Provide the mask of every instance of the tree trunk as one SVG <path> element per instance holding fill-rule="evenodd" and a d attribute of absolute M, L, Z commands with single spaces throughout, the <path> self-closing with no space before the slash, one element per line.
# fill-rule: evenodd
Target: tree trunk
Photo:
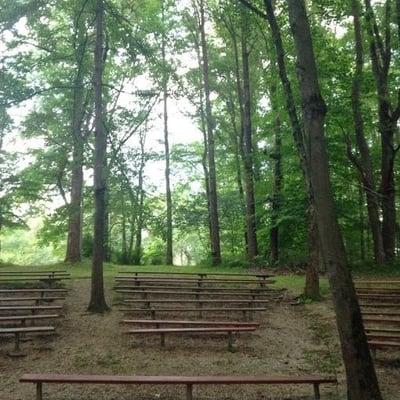
<path fill-rule="evenodd" d="M 166 260 L 165 258 L 166 265 L 173 265 L 173 236 L 172 213 L 172 198 L 170 184 L 170 152 L 169 143 L 168 120 L 168 83 L 169 79 L 168 74 L 165 70 L 166 68 L 166 45 L 165 22 L 165 7 L 164 0 L 162 0 L 162 17 L 164 25 L 163 28 L 161 52 L 162 53 L 163 69 L 163 108 L 164 130 L 165 163 L 166 196 Z"/>
<path fill-rule="evenodd" d="M 364 132 L 364 125 L 361 108 L 361 87 L 363 72 L 363 66 L 364 62 L 362 33 L 360 21 L 360 7 L 359 0 L 352 0 L 352 10 L 354 26 L 356 58 L 356 67 L 353 79 L 352 92 L 352 105 L 356 142 L 360 157 L 360 161 L 355 163 L 359 170 L 362 182 L 366 195 L 368 215 L 372 235 L 375 261 L 379 264 L 383 264 L 385 260 L 385 256 L 381 228 L 381 224 L 379 218 L 379 196 L 377 192 L 373 170 L 373 166 L 367 141 Z"/>
<path fill-rule="evenodd" d="M 247 47 L 247 28 L 245 27 L 246 21 L 243 19 L 242 24 L 241 40 L 242 56 L 243 80 L 243 156 L 245 176 L 246 208 L 246 221 L 247 243 L 247 254 L 250 262 L 254 262 L 258 254 L 256 220 L 256 212 L 254 190 L 253 157 L 252 130 L 251 115 L 251 103 L 250 80 L 249 57 L 249 51 Z"/>
<path fill-rule="evenodd" d="M 275 103 L 276 89 L 275 83 L 273 85 L 270 92 L 271 96 L 271 104 L 272 110 L 275 114 L 274 145 L 274 150 L 271 156 L 274 164 L 273 171 L 273 192 L 271 200 L 271 217 L 270 240 L 270 261 L 272 265 L 277 265 L 279 262 L 279 233 L 278 220 L 281 207 L 282 183 L 283 178 L 281 161 L 282 159 L 281 149 L 282 145 L 281 132 L 281 117 L 278 108 Z"/>
<path fill-rule="evenodd" d="M 70 196 L 70 202 L 68 208 L 68 229 L 67 244 L 65 262 L 75 263 L 81 261 L 82 221 L 82 205 L 83 183 L 84 142 L 82 131 L 82 124 L 85 111 L 84 100 L 84 71 L 83 67 L 86 48 L 86 41 L 83 28 L 79 22 L 76 29 L 77 42 L 76 55 L 76 65 L 77 71 L 74 83 L 72 113 L 72 136 L 73 140 L 72 163 L 71 191 Z"/>
<path fill-rule="evenodd" d="M 370 55 L 377 93 L 378 105 L 379 130 L 381 138 L 381 180 L 380 187 L 382 214 L 382 235 L 383 247 L 385 254 L 385 260 L 389 262 L 393 261 L 395 254 L 396 228 L 395 189 L 394 176 L 394 163 L 396 152 L 394 145 L 394 136 L 397 128 L 397 124 L 400 114 L 400 110 L 398 107 L 393 113 L 393 108 L 390 101 L 389 86 L 389 72 L 392 55 L 391 42 L 391 29 L 390 25 L 391 15 L 391 2 L 387 0 L 385 8 L 385 46 L 379 44 L 380 38 L 376 38 L 379 32 L 370 0 L 365 0 L 366 10 L 365 16 L 370 45 Z"/>
<path fill-rule="evenodd" d="M 312 189 L 313 200 L 323 257 L 328 269 L 329 282 L 331 287 L 347 380 L 348 390 L 348 399 L 353 400 L 378 400 L 382 399 L 362 320 L 361 313 L 346 257 L 345 250 L 340 229 L 335 211 L 335 205 L 330 180 L 328 159 L 324 128 L 326 107 L 320 92 L 318 77 L 309 23 L 306 11 L 304 0 L 288 0 L 289 18 L 295 45 L 297 60 L 297 69 L 301 98 L 305 141 L 307 152 L 307 171 L 309 175 Z"/>
<path fill-rule="evenodd" d="M 202 53 L 202 66 L 203 80 L 205 99 L 205 108 L 207 131 L 208 164 L 209 176 L 209 191 L 210 213 L 211 243 L 211 247 L 212 265 L 219 265 L 221 262 L 220 238 L 219 225 L 217 187 L 216 175 L 215 156 L 214 131 L 214 124 L 210 96 L 209 70 L 208 53 L 205 30 L 205 19 L 204 0 L 199 0 L 200 10 L 200 38 Z"/>
<path fill-rule="evenodd" d="M 319 268 L 321 260 L 319 237 L 318 229 L 315 212 L 313 206 L 311 206 L 309 212 L 309 222 L 308 243 L 308 247 L 309 251 L 306 272 L 305 286 L 304 293 L 305 298 L 315 300 L 320 300 L 319 272 Z"/>
<path fill-rule="evenodd" d="M 104 13 L 104 6 L 102 0 L 97 0 L 96 5 L 96 37 L 94 55 L 94 75 L 95 113 L 95 134 L 94 167 L 94 187 L 95 205 L 94 230 L 92 271 L 91 294 L 88 310 L 92 312 L 103 313 L 109 309 L 106 303 L 104 293 L 103 271 L 104 249 L 105 215 L 105 200 L 106 184 L 105 179 L 106 157 L 106 148 L 107 142 L 106 133 L 103 126 L 103 114 L 102 81 L 104 64 L 103 53 L 104 31 L 103 21 Z"/>
<path fill-rule="evenodd" d="M 309 209 L 312 210 L 312 194 L 310 178 L 307 169 L 307 162 L 306 147 L 303 136 L 303 130 L 298 115 L 294 95 L 287 72 L 285 58 L 285 54 L 280 30 L 276 20 L 273 6 L 271 0 L 264 0 L 266 12 L 266 18 L 271 30 L 276 53 L 276 60 L 279 75 L 283 88 L 286 100 L 286 108 L 292 129 L 293 137 L 299 156 L 301 169 L 305 180 L 309 203 Z M 312 249 L 309 255 L 308 266 L 309 273 L 306 274 L 306 278 L 315 280 L 318 273 L 319 262 L 313 265 L 316 259 L 313 252 L 316 251 L 320 252 L 320 249 Z M 309 227 L 313 227 L 314 222 L 311 218 L 311 212 L 310 214 Z M 314 240 L 309 246 L 310 251 L 312 246 L 318 245 Z M 319 293 L 314 292 L 314 297 L 319 297 Z M 315 289 L 317 287 L 314 282 L 312 285 Z M 310 228 L 312 232 L 315 228 Z M 309 237 L 313 240 L 313 235 Z"/>
<path fill-rule="evenodd" d="M 140 165 L 138 173 L 138 192 L 137 196 L 138 200 L 138 211 L 137 226 L 135 242 L 135 247 L 133 257 L 133 261 L 135 265 L 140 265 L 142 260 L 142 241 L 143 219 L 143 211 L 144 201 L 143 178 L 145 162 L 144 134 L 142 133 L 140 136 L 140 144 L 141 154 Z"/>

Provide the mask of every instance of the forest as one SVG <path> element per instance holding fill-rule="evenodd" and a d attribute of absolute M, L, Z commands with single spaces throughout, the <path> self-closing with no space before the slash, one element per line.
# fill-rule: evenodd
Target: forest
<path fill-rule="evenodd" d="M 349 400 L 382 399 L 359 304 L 360 294 L 352 276 L 399 275 L 400 235 L 398 208 L 400 95 L 400 0 L 0 0 L 0 261 L 5 268 L 60 265 L 71 273 L 91 265 L 91 289 L 88 310 L 97 314 L 109 311 L 105 293 L 109 275 L 122 266 L 126 272 L 140 266 L 155 271 L 203 267 L 207 271 L 272 271 L 275 275 L 304 276 L 297 302 L 317 302 L 331 296 L 340 340 Z"/>

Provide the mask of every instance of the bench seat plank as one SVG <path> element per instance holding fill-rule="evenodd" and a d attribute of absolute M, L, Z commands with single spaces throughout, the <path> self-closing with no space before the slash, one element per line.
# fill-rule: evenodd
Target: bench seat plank
<path fill-rule="evenodd" d="M 183 286 L 163 285 L 158 286 L 156 285 L 142 285 L 138 286 L 132 285 L 119 285 L 114 287 L 114 290 L 125 290 L 138 291 L 151 290 L 174 291 L 178 290 L 182 291 L 183 288 L 185 291 L 202 292 L 222 292 L 227 291 L 235 293 L 246 292 L 256 293 L 255 294 L 264 292 L 268 293 L 277 291 L 280 289 L 272 289 L 268 287 L 260 287 L 262 286 L 252 288 L 248 287 L 214 287 L 189 286 L 181 287 Z"/>
<path fill-rule="evenodd" d="M 235 293 L 237 292 L 207 292 L 203 291 L 196 293 L 197 292 L 181 291 L 156 291 L 148 290 L 144 291 L 138 290 L 116 290 L 117 293 L 130 294 L 134 295 L 143 294 L 171 295 L 189 295 L 194 296 L 192 295 L 201 296 L 199 295 L 206 296 L 220 296 L 218 297 L 227 296 L 231 296 L 252 297 L 264 297 L 268 294 L 263 293 L 243 292 Z"/>
<path fill-rule="evenodd" d="M 4 328 L 0 328 L 0 334 L 6 334 L 25 333 L 46 332 L 54 331 L 56 327 L 48 326 L 34 326 L 32 327 L 22 327 Z"/>
<path fill-rule="evenodd" d="M 39 383 L 66 383 L 70 384 L 74 383 L 78 384 L 82 383 L 89 384 L 159 384 L 163 385 L 168 384 L 176 385 L 183 384 L 227 384 L 294 384 L 337 383 L 336 378 L 309 375 L 295 377 L 297 376 L 127 376 L 105 375 L 80 375 L 76 374 L 72 375 L 44 374 L 25 374 L 20 378 L 20 382 Z"/>
<path fill-rule="evenodd" d="M 48 301 L 65 300 L 65 297 L 53 297 L 47 296 L 49 297 L 0 297 L 0 302 L 10 302 L 15 301 L 19 302 L 22 301 Z"/>
<path fill-rule="evenodd" d="M 52 310 L 61 309 L 64 307 L 60 306 L 32 306 L 26 305 L 28 306 L 0 306 L 0 311 L 8 311 L 27 310 Z"/>
<path fill-rule="evenodd" d="M 250 332 L 255 331 L 258 327 L 242 326 L 240 327 L 215 327 L 209 328 L 205 327 L 199 328 L 167 328 L 145 329 L 132 329 L 124 332 L 127 334 L 146 334 L 153 333 L 157 334 L 162 333 L 202 333 L 235 332 Z"/>
<path fill-rule="evenodd" d="M 245 299 L 241 300 L 231 299 L 203 299 L 205 300 L 197 299 L 189 299 L 191 300 L 185 299 L 127 299 L 123 301 L 126 303 L 217 303 L 236 304 L 251 303 L 264 304 L 269 302 L 269 300 L 261 300 Z"/>
<path fill-rule="evenodd" d="M 158 311 L 175 312 L 184 311 L 182 312 L 189 311 L 266 311 L 266 308 L 256 307 L 228 307 L 222 308 L 224 307 L 216 308 L 218 307 L 210 308 L 190 308 L 178 307 L 176 308 L 128 308 L 120 309 L 120 311 Z"/>
<path fill-rule="evenodd" d="M 370 347 L 374 347 L 379 348 L 389 347 L 400 348 L 400 342 L 388 341 L 382 341 L 368 340 L 368 343 Z"/>
<path fill-rule="evenodd" d="M 25 293 L 66 293 L 69 291 L 66 289 L 58 289 L 42 288 L 44 289 L 39 288 L 35 288 L 27 289 L 29 288 L 25 288 L 23 289 L 0 289 L 0 293 L 3 294 Z"/>
<path fill-rule="evenodd" d="M 185 272 L 179 271 L 175 272 L 163 271 L 155 272 L 157 271 L 119 271 L 118 274 L 135 274 L 137 277 L 139 274 L 154 275 L 193 275 L 202 277 L 207 276 L 238 276 L 249 277 L 266 278 L 274 276 L 274 275 L 266 273 L 225 273 L 203 272 L 205 273 L 199 272 L 200 273 L 192 272 Z"/>
<path fill-rule="evenodd" d="M 60 318 L 61 316 L 57 314 L 41 314 L 39 315 L 35 315 L 7 316 L 0 316 L 0 322 L 23 321 L 26 320 L 32 320 L 51 319 Z"/>
<path fill-rule="evenodd" d="M 164 325 L 193 325 L 216 326 L 253 326 L 258 327 L 260 323 L 252 322 L 242 322 L 220 321 L 207 321 L 195 320 L 191 321 L 187 320 L 151 320 L 147 319 L 129 320 L 126 319 L 121 321 L 121 323 L 128 324 L 136 324 L 153 325 L 157 324 Z"/>

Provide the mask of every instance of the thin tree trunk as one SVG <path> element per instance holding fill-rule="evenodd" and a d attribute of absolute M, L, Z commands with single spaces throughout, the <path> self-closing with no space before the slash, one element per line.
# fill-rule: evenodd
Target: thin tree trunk
<path fill-rule="evenodd" d="M 360 237 L 360 258 L 363 262 L 366 258 L 365 243 L 365 234 L 364 213 L 364 195 L 363 188 L 361 183 L 360 181 L 359 190 L 359 205 L 358 203 L 359 209 L 359 215 Z"/>
<path fill-rule="evenodd" d="M 165 71 L 166 67 L 166 43 L 165 26 L 163 28 L 161 52 L 162 53 L 163 69 L 163 108 L 164 130 L 165 165 L 166 198 L 166 260 L 166 265 L 173 265 L 173 236 L 172 213 L 172 199 L 170 183 L 170 152 L 169 143 L 168 120 L 168 73 Z M 162 15 L 163 23 L 165 24 L 165 7 L 164 0 L 162 0 Z"/>
<path fill-rule="evenodd" d="M 273 98 L 276 94 L 275 87 L 271 91 L 271 98 L 273 112 L 276 113 L 274 135 L 274 149 L 272 157 L 274 164 L 273 192 L 271 202 L 271 217 L 270 240 L 270 261 L 273 266 L 279 263 L 279 234 L 278 219 L 281 207 L 282 183 L 283 175 L 282 177 L 281 154 L 281 146 L 282 142 L 281 135 L 281 120 L 279 112 L 275 106 L 274 108 L 274 102 Z"/>
<path fill-rule="evenodd" d="M 352 0 L 352 10 L 354 26 L 356 58 L 356 67 L 353 79 L 352 94 L 352 102 L 353 114 L 356 142 L 361 161 L 357 162 L 354 157 L 350 157 L 355 163 L 359 170 L 362 182 L 366 195 L 367 207 L 373 242 L 375 261 L 379 264 L 383 264 L 385 260 L 385 255 L 382 236 L 381 225 L 379 218 L 379 196 L 377 192 L 373 170 L 372 162 L 368 145 L 364 132 L 364 125 L 361 108 L 361 87 L 363 72 L 363 66 L 364 62 L 362 33 L 360 21 L 360 7 L 359 0 Z"/>
<path fill-rule="evenodd" d="M 254 262 L 258 254 L 256 220 L 256 213 L 254 189 L 253 156 L 252 129 L 251 116 L 251 101 L 250 82 L 249 51 L 247 45 L 247 28 L 245 27 L 246 21 L 243 19 L 242 24 L 241 40 L 242 56 L 243 80 L 243 156 L 245 176 L 246 208 L 246 221 L 247 243 L 247 254 L 250 262 Z"/>
<path fill-rule="evenodd" d="M 94 54 L 94 75 L 95 111 L 95 134 L 94 169 L 94 187 L 95 205 L 94 230 L 92 271 L 91 294 L 88 310 L 94 312 L 103 313 L 109 309 L 106 303 L 104 293 L 103 268 L 104 253 L 105 211 L 105 200 L 106 184 L 105 179 L 106 157 L 106 146 L 107 142 L 106 133 L 103 126 L 103 114 L 102 81 L 104 64 L 103 53 L 104 31 L 103 21 L 104 15 L 104 6 L 102 0 L 97 0 L 96 7 L 96 38 Z"/>
<path fill-rule="evenodd" d="M 209 190 L 210 212 L 211 244 L 211 249 L 212 265 L 219 265 L 221 262 L 220 238 L 219 225 L 217 189 L 215 157 L 214 126 L 210 96 L 209 69 L 208 53 L 205 30 L 205 19 L 204 0 L 199 0 L 200 10 L 200 38 L 202 53 L 202 64 L 203 80 L 205 99 L 205 109 L 207 129 L 208 164 L 209 176 Z"/>
<path fill-rule="evenodd" d="M 140 140 L 140 144 L 141 154 L 140 165 L 138 173 L 138 195 L 137 193 L 138 201 L 138 211 L 137 226 L 134 252 L 133 259 L 135 265 L 140 265 L 142 257 L 142 241 L 143 219 L 144 194 L 143 183 L 143 178 L 145 162 L 145 158 L 144 137 L 141 133 Z"/>
<path fill-rule="evenodd" d="M 295 45 L 297 60 L 297 70 L 301 96 L 305 141 L 307 152 L 307 169 L 310 179 L 318 229 L 323 256 L 328 269 L 328 274 L 337 321 L 348 385 L 348 399 L 353 400 L 382 400 L 373 362 L 364 330 L 361 314 L 347 260 L 340 229 L 335 211 L 335 205 L 330 180 L 328 159 L 324 128 L 326 107 L 320 91 L 309 23 L 306 11 L 304 0 L 288 0 L 289 18 Z"/>

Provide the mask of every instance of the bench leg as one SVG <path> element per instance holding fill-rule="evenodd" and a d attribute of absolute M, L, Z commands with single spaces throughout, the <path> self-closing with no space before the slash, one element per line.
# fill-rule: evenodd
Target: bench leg
<path fill-rule="evenodd" d="M 37 383 L 36 384 L 36 400 L 43 400 L 43 397 L 42 384 L 43 383 L 39 382 Z"/>
<path fill-rule="evenodd" d="M 8 356 L 13 357 L 23 357 L 27 355 L 23 353 L 22 352 L 20 348 L 20 333 L 16 332 L 15 335 L 15 342 L 13 351 L 8 352 Z"/>
<path fill-rule="evenodd" d="M 161 333 L 160 336 L 160 341 L 161 347 L 165 347 L 165 333 Z"/>
<path fill-rule="evenodd" d="M 320 400 L 320 395 L 319 384 L 315 383 L 313 384 L 314 388 L 314 392 L 315 400 Z"/>
<path fill-rule="evenodd" d="M 157 318 L 156 317 L 155 310 L 151 310 L 151 317 L 153 320 Z"/>
<path fill-rule="evenodd" d="M 228 351 L 232 352 L 234 351 L 233 344 L 233 336 L 232 332 L 228 332 Z"/>
<path fill-rule="evenodd" d="M 186 400 L 193 400 L 193 385 L 191 384 L 187 384 L 186 387 Z"/>

